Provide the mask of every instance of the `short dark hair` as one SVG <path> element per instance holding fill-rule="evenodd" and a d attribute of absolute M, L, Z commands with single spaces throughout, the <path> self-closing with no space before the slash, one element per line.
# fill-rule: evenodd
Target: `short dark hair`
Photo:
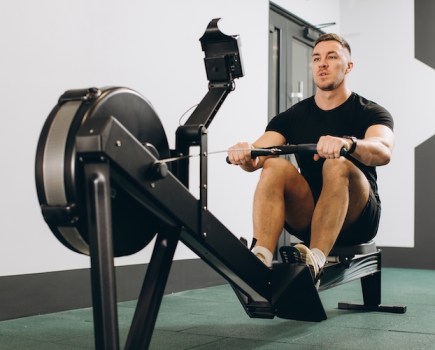
<path fill-rule="evenodd" d="M 349 44 L 345 39 L 338 35 L 334 33 L 327 33 L 320 35 L 315 42 L 314 46 L 315 46 L 319 43 L 325 41 L 336 41 L 338 42 L 345 48 L 349 51 L 349 54 L 351 54 L 351 49 Z"/>

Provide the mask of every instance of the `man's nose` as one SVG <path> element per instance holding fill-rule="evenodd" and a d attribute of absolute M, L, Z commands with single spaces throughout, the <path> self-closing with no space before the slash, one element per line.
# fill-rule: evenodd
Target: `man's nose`
<path fill-rule="evenodd" d="M 326 60 L 321 60 L 319 63 L 319 67 L 322 68 L 328 67 L 327 66 L 327 64 Z"/>

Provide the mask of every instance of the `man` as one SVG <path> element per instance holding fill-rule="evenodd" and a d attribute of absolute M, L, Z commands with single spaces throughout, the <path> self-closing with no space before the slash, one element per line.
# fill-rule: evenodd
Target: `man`
<path fill-rule="evenodd" d="M 298 244 L 294 248 L 299 258 L 309 266 L 316 284 L 327 257 L 335 243 L 346 244 L 356 244 L 369 241 L 376 235 L 380 216 L 380 204 L 376 181 L 376 167 L 389 163 L 394 143 L 393 120 L 390 114 L 382 107 L 352 92 L 347 85 L 347 77 L 353 67 L 350 45 L 337 34 L 323 34 L 315 43 L 312 56 L 312 71 L 316 89 L 315 95 L 300 102 L 271 120 L 262 136 L 252 144 L 240 142 L 228 149 L 228 157 L 230 162 L 249 172 L 263 168 L 254 196 L 253 221 L 255 246 L 251 251 L 270 268 L 273 254 L 283 227 L 307 244 Z M 283 157 L 265 157 L 251 158 L 250 149 L 288 144 L 317 143 L 317 155 L 297 155 L 299 170 Z M 345 158 L 339 155 L 343 147 L 349 152 Z"/>

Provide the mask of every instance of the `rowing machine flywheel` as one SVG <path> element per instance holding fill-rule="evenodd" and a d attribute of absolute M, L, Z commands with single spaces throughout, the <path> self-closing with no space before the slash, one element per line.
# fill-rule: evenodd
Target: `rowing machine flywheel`
<path fill-rule="evenodd" d="M 89 235 L 86 221 L 83 184 L 80 180 L 81 175 L 76 146 L 76 136 L 83 123 L 91 118 L 114 117 L 142 144 L 152 145 L 158 158 L 168 158 L 170 154 L 167 138 L 160 120 L 150 103 L 138 93 L 130 89 L 121 87 L 99 88 L 66 91 L 60 98 L 58 103 L 50 113 L 42 129 L 38 143 L 35 166 L 36 183 L 39 201 L 44 218 L 54 235 L 71 250 L 89 255 Z M 111 189 L 112 221 L 114 256 L 130 255 L 142 249 L 153 239 L 157 229 L 151 213 L 144 212 L 143 208 L 116 180 L 111 178 Z"/>

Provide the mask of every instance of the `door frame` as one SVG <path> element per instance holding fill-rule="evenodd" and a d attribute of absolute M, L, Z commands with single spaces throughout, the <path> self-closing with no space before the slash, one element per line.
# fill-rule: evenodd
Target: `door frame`
<path fill-rule="evenodd" d="M 325 32 L 299 17 L 298 17 L 279 6 L 271 2 L 269 14 L 269 33 L 270 35 L 278 28 L 278 41 L 279 45 L 278 60 L 279 63 L 277 67 L 274 66 L 273 49 L 273 43 L 269 36 L 269 75 L 268 118 L 269 120 L 275 115 L 286 110 L 289 106 L 287 101 L 289 88 L 292 79 L 289 58 L 292 57 L 292 47 L 291 42 L 294 39 L 313 48 L 316 39 Z"/>

